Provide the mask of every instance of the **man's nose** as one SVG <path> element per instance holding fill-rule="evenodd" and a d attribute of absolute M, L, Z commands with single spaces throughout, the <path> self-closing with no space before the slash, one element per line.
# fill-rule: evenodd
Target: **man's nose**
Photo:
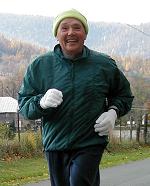
<path fill-rule="evenodd" d="M 69 28 L 68 31 L 68 35 L 70 35 L 74 33 L 74 32 L 73 28 Z"/>

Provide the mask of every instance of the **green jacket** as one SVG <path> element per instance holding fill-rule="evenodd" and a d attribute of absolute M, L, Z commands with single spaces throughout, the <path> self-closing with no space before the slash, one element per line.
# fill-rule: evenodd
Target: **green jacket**
<path fill-rule="evenodd" d="M 107 145 L 107 136 L 100 137 L 94 130 L 94 125 L 97 118 L 111 106 L 116 106 L 119 110 L 119 116 L 123 116 L 130 110 L 133 99 L 131 92 L 129 83 L 121 71 L 117 67 L 115 61 L 109 57 L 100 53 L 90 50 L 85 45 L 82 56 L 74 60 L 66 59 L 61 52 L 59 45 L 56 45 L 53 52 L 49 52 L 35 59 L 34 62 L 29 65 L 21 87 L 19 93 L 19 99 L 18 97 L 20 112 L 25 118 L 35 120 L 33 119 L 43 118 L 43 142 L 45 151 L 52 150 L 63 150 L 79 148 L 98 144 Z M 44 110 L 40 106 L 39 102 L 41 98 L 46 92 L 50 88 L 55 88 L 62 91 L 63 95 L 63 101 L 61 105 L 56 108 L 49 108 Z"/>

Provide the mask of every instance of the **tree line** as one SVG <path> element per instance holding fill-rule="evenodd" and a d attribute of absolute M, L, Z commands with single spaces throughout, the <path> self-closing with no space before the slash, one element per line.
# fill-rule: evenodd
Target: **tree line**
<path fill-rule="evenodd" d="M 33 58 L 47 51 L 47 49 L 34 45 L 24 42 L 13 39 L 10 40 L 2 35 L 0 35 L 0 96 L 10 96 L 16 98 L 20 86 L 25 72 L 28 65 L 28 64 L 32 62 Z M 143 106 L 145 103 L 149 101 L 150 83 L 150 65 L 149 67 L 150 60 L 145 59 L 145 60 L 139 59 L 141 58 L 133 57 L 113 56 L 113 57 L 116 61 L 120 69 L 124 72 L 131 83 L 131 87 L 133 91 L 133 93 L 135 97 L 134 101 L 134 105 L 139 105 Z"/>

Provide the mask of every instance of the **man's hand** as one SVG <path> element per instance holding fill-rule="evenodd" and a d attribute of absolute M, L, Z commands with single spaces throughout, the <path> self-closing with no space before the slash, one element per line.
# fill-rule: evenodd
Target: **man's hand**
<path fill-rule="evenodd" d="M 61 104 L 63 100 L 63 98 L 62 100 L 63 96 L 62 92 L 56 89 L 49 89 L 41 99 L 40 102 L 40 106 L 44 109 L 46 109 L 50 107 L 54 107 L 54 108 Z"/>
<path fill-rule="evenodd" d="M 108 135 L 110 130 L 114 128 L 115 122 L 117 118 L 117 114 L 115 110 L 113 109 L 111 109 L 107 112 L 105 112 L 102 114 L 101 115 L 96 121 L 96 122 L 95 126 L 94 124 L 95 132 L 99 132 L 98 133 L 99 136 Z"/>

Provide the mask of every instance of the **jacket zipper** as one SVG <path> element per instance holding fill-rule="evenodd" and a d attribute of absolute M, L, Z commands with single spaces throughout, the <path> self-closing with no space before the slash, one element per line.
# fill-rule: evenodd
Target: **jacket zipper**
<path fill-rule="evenodd" d="M 70 134 L 68 138 L 68 146 L 70 143 L 73 129 L 74 117 L 74 94 L 75 96 L 74 91 L 74 61 L 71 61 L 70 75 L 72 76 L 70 76 L 71 80 L 71 92 L 72 100 L 70 112 Z M 71 148 L 70 146 L 69 148 Z"/>

